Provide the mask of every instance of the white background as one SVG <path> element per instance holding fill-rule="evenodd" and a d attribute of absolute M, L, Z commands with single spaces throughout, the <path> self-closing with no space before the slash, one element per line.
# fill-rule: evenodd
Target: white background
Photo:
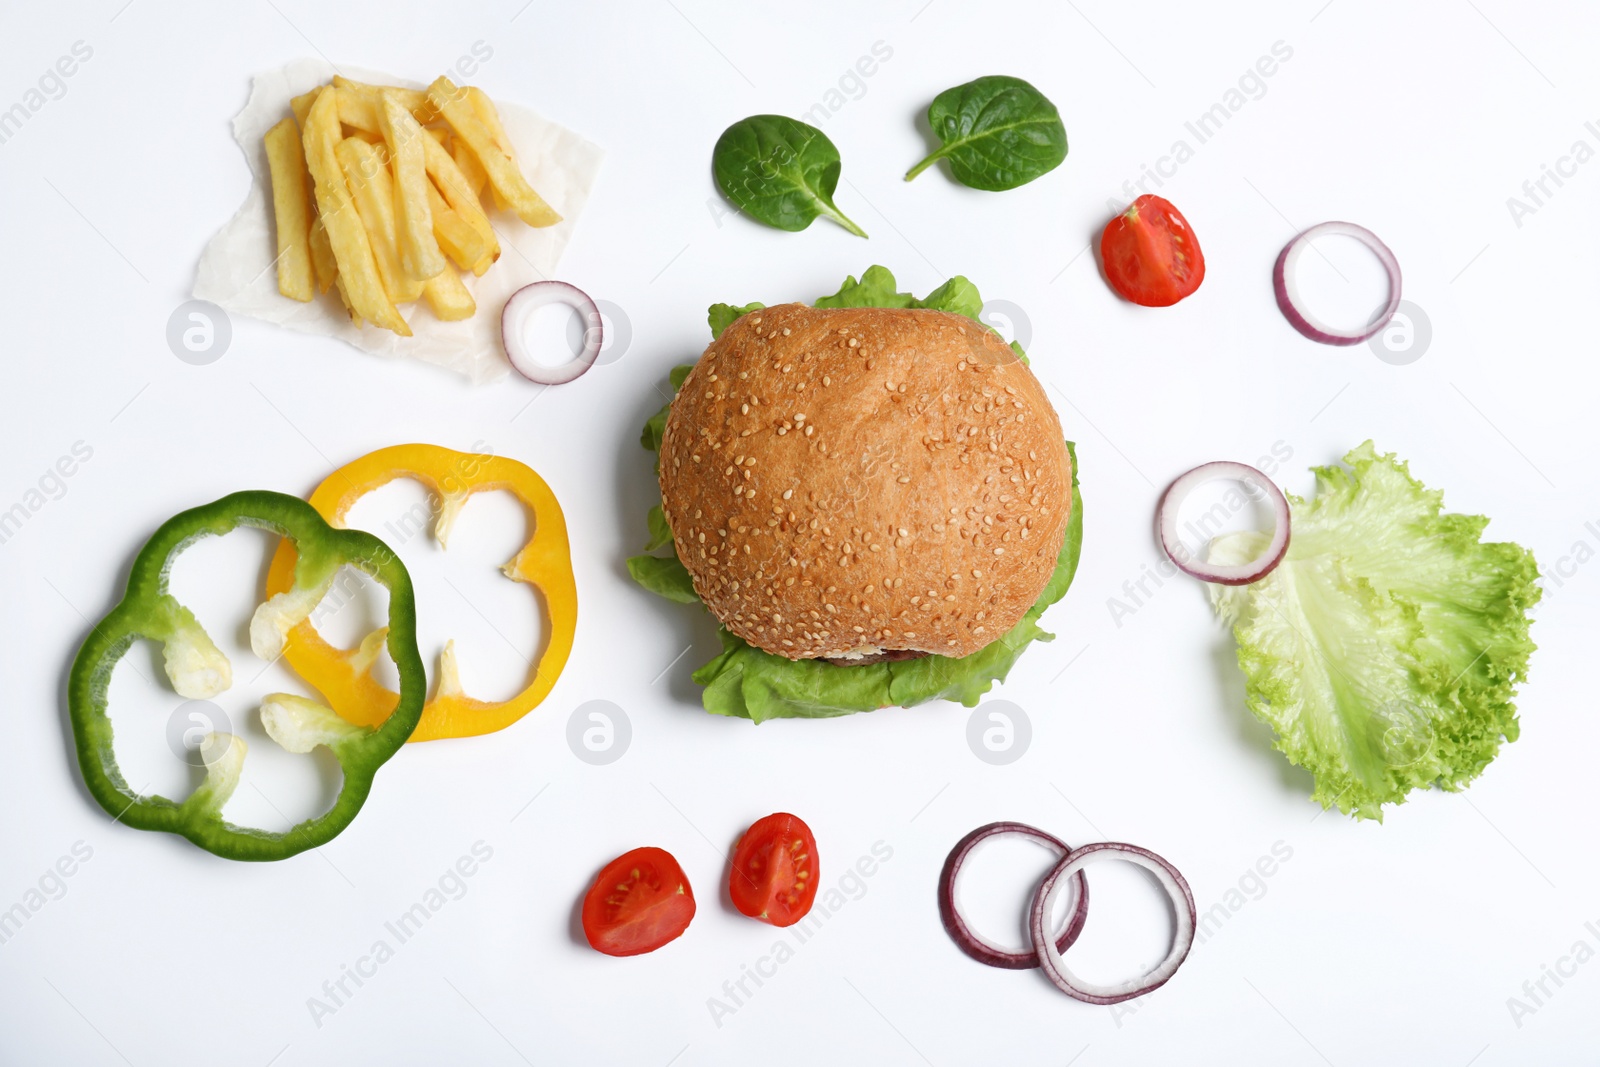
<path fill-rule="evenodd" d="M 819 3 L 771 9 L 696 0 L 615 5 L 386 3 L 355 9 L 293 0 L 227 5 L 104 0 L 84 5 L 9 5 L 0 39 L 0 108 L 81 40 L 94 54 L 0 151 L 8 389 L 0 507 L 10 507 L 80 440 L 94 453 L 0 550 L 3 581 L 0 909 L 21 900 L 77 841 L 93 854 L 0 950 L 0 1060 L 8 1064 L 727 1062 L 976 1062 L 1571 1063 L 1594 1051 L 1600 964 L 1590 961 L 1518 1019 L 1506 1002 L 1598 927 L 1592 662 L 1600 567 L 1574 562 L 1574 545 L 1600 548 L 1591 430 L 1598 162 L 1587 163 L 1518 227 L 1505 202 L 1582 139 L 1600 149 L 1592 7 L 1493 0 L 1228 4 Z M 1044 619 L 1059 639 L 1030 651 L 996 694 L 1030 716 L 1032 747 L 1009 767 L 982 763 L 966 745 L 969 712 L 952 704 L 758 727 L 705 715 L 687 673 L 716 650 L 705 616 L 645 595 L 625 576 L 652 498 L 650 458 L 636 443 L 669 367 L 701 351 L 708 303 L 813 299 L 876 261 L 920 294 L 956 272 L 1025 313 L 1033 358 L 1079 448 L 1087 518 L 1083 562 L 1071 594 Z M 220 861 L 177 838 L 115 826 L 81 787 L 63 709 L 64 673 L 91 620 L 115 603 L 133 552 L 164 517 L 242 487 L 308 492 L 334 467 L 377 447 L 410 440 L 492 448 L 538 468 L 562 498 L 583 607 L 574 656 L 547 703 L 503 734 L 408 747 L 384 768 L 358 821 L 321 851 L 263 866 Z M 561 274 L 624 310 L 633 336 L 621 358 L 548 396 L 514 378 L 486 387 L 243 320 L 216 364 L 180 363 L 163 339 L 205 241 L 245 197 L 249 172 L 227 129 L 254 73 L 307 53 L 427 79 L 483 41 L 494 51 L 475 81 L 581 132 L 609 153 Z M 1107 604 L 1159 558 L 1149 533 L 1157 488 L 1197 462 L 1291 449 L 1287 488 L 1368 437 L 1411 461 L 1414 474 L 1569 576 L 1547 585 L 1518 740 L 1465 795 L 1421 794 L 1377 825 L 1324 814 L 1245 708 L 1230 643 L 1195 584 L 1171 580 L 1118 621 Z M 940 929 L 933 893 L 943 855 L 967 829 L 998 817 L 1030 821 L 1068 838 L 1134 840 L 1174 860 L 1206 910 L 1244 882 L 1252 893 L 1166 987 L 1128 1013 L 1071 1002 L 1036 974 L 988 970 L 960 955 Z M 1331 217 L 1366 223 L 1395 249 L 1433 341 L 1409 366 L 1304 341 L 1275 310 L 1268 272 L 1294 229 Z M 837 203 L 873 236 L 865 242 L 826 222 L 786 235 L 727 212 L 709 177 L 709 149 L 725 124 L 754 112 L 807 112 L 879 41 L 893 53 L 823 124 L 845 161 Z M 509 694 L 536 628 L 529 595 L 493 573 L 524 533 L 514 510 L 489 500 L 467 510 L 448 558 L 419 537 L 402 548 L 420 589 L 425 656 L 456 636 L 469 691 Z M 731 912 L 722 853 L 750 821 L 775 809 L 799 812 L 817 831 L 825 886 L 881 841 L 893 855 L 778 973 L 720 1018 L 708 1005 L 785 936 Z M 1001 71 L 1030 79 L 1061 107 L 1072 151 L 1060 169 L 1013 193 L 970 192 L 937 167 L 908 185 L 899 176 L 928 149 L 920 114 L 944 87 Z M 218 701 L 253 747 L 232 815 L 280 826 L 324 796 L 317 767 L 271 751 L 250 710 L 262 692 L 297 685 L 286 671 L 262 675 L 237 640 L 269 545 L 242 533 L 187 557 L 175 582 L 233 654 L 240 684 Z M 1115 299 L 1085 248 L 1125 186 L 1182 137 L 1196 152 L 1163 187 L 1195 226 L 1209 262 L 1205 286 L 1177 308 L 1145 311 Z M 651 956 L 619 961 L 591 952 L 574 932 L 574 906 L 601 863 L 641 843 L 672 850 L 696 887 L 700 911 L 685 937 Z M 1101 867 L 1081 967 L 1106 978 L 1162 951 L 1162 904 L 1139 879 Z M 309 1006 L 477 841 L 494 850 L 463 891 L 318 1026 Z M 162 734 L 176 697 L 139 683 L 137 655 L 117 675 L 124 768 L 158 789 L 186 781 Z M 1040 856 L 999 848 L 968 889 L 984 927 L 1011 939 Z M 632 721 L 632 747 L 608 767 L 580 763 L 565 741 L 568 715 L 588 700 L 612 700 Z M 1204 146 L 1184 130 L 1280 40 L 1293 55 Z M 1360 257 L 1329 245 L 1349 285 L 1309 256 L 1307 282 L 1333 310 L 1371 307 Z M 361 518 L 379 530 L 410 502 L 402 489 L 368 502 Z M 1279 842 L 1293 857 L 1258 884 L 1246 875 Z"/>

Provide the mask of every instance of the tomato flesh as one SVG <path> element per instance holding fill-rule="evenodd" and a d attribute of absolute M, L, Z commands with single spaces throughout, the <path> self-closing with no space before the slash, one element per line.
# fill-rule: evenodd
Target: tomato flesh
<path fill-rule="evenodd" d="M 817 844 L 810 828 L 797 816 L 779 812 L 760 819 L 749 828 L 738 843 L 733 856 L 730 875 L 730 896 L 736 908 L 743 914 L 780 927 L 790 926 L 805 916 L 812 907 L 818 888 Z"/>
<path fill-rule="evenodd" d="M 1173 305 L 1198 289 L 1205 275 L 1205 260 L 1195 235 L 1185 218 L 1169 201 L 1150 193 L 1138 197 L 1127 211 L 1113 219 L 1104 230 L 1101 242 L 1101 258 L 1108 281 L 1119 294 L 1137 305 L 1159 307 Z"/>
<path fill-rule="evenodd" d="M 696 912 L 691 886 L 673 855 L 659 848 L 641 847 L 617 857 L 601 871 L 584 898 L 580 920 L 591 947 L 610 956 L 631 956 L 653 951 L 682 935 Z"/>

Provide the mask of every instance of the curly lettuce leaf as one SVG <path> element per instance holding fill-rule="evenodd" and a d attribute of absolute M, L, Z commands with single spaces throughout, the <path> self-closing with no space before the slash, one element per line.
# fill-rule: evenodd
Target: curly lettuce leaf
<path fill-rule="evenodd" d="M 627 564 L 630 575 L 636 582 L 648 590 L 667 599 L 682 603 L 700 603 L 686 569 L 675 554 L 669 557 L 642 555 L 629 558 Z"/>
<path fill-rule="evenodd" d="M 1403 803 L 1411 790 L 1432 786 L 1458 791 L 1476 777 L 1519 730 L 1513 696 L 1535 646 L 1529 638 L 1528 610 L 1540 598 L 1534 555 L 1516 544 L 1483 542 L 1487 518 L 1442 513 L 1442 493 L 1425 488 L 1393 454 L 1379 454 L 1369 440 L 1345 456 L 1346 467 L 1316 468 L 1317 494 L 1310 502 L 1291 496 L 1293 536 L 1286 559 L 1267 579 L 1242 587 L 1209 586 L 1215 608 L 1233 627 L 1251 711 L 1276 731 L 1276 748 L 1315 776 L 1314 800 L 1347 814 L 1382 820 L 1382 805 Z M 1209 547 L 1208 560 L 1226 565 L 1256 558 L 1266 539 L 1261 533 L 1220 536 Z"/>
<path fill-rule="evenodd" d="M 714 340 L 720 337 L 723 331 L 736 320 L 749 312 L 763 308 L 765 305 L 759 302 L 754 302 L 744 305 L 738 306 L 721 303 L 711 305 L 708 311 L 708 322 Z M 682 378 L 687 376 L 690 365 L 685 365 L 674 369 L 673 375 L 681 374 L 674 383 L 674 391 L 681 386 Z"/>
<path fill-rule="evenodd" d="M 753 647 L 721 627 L 722 653 L 693 673 L 694 680 L 703 685 L 702 703 L 711 713 L 760 721 L 782 717 L 825 718 L 897 705 L 907 707 L 941 698 L 974 706 L 996 681 L 1002 681 L 1031 642 L 1054 640 L 1038 623 L 1045 610 L 1064 596 L 1073 579 L 1081 553 L 1082 509 L 1074 444 L 1068 443 L 1073 465 L 1071 514 L 1057 565 L 1039 600 L 1011 631 L 969 657 L 955 658 L 933 655 L 913 660 L 841 667 L 814 660 L 791 661 Z M 962 276 L 953 277 L 922 299 L 898 291 L 891 271 L 872 265 L 859 280 L 851 275 L 836 294 L 816 300 L 816 307 L 914 307 L 946 310 L 976 319 L 983 303 L 976 286 Z M 636 556 L 627 560 L 631 576 L 648 590 L 680 603 L 698 602 L 688 573 L 674 553 L 671 557 Z M 715 338 L 740 316 L 765 305 L 754 303 L 741 306 L 715 304 L 707 316 Z M 640 440 L 645 448 L 658 453 L 670 403 L 651 417 Z M 659 504 L 649 512 L 650 540 L 645 552 L 672 543 Z M 671 378 L 674 390 L 680 388 L 692 365 L 674 367 Z M 1021 347 L 1011 345 L 1025 361 Z"/>

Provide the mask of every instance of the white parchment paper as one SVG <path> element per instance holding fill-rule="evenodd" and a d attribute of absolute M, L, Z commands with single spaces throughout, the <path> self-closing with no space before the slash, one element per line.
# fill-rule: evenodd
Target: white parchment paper
<path fill-rule="evenodd" d="M 462 279 L 477 301 L 478 313 L 469 321 L 441 322 L 420 302 L 402 308 L 415 335 L 407 338 L 370 325 L 354 327 L 334 290 L 304 304 L 281 295 L 277 290 L 276 247 L 269 175 L 263 143 L 265 132 L 290 113 L 290 99 L 332 79 L 336 71 L 321 59 L 302 59 L 255 77 L 247 104 L 233 120 L 233 135 L 245 154 L 255 180 L 239 212 L 208 242 L 198 268 L 192 297 L 213 302 L 230 313 L 264 320 L 298 331 L 336 337 L 365 352 L 381 356 L 416 358 L 450 369 L 480 384 L 503 376 L 509 368 L 499 337 L 500 308 L 515 289 L 553 275 L 598 174 L 604 152 L 599 147 L 523 106 L 496 100 L 500 115 L 528 181 L 564 219 L 555 226 L 535 230 L 484 200 L 502 246 L 501 257 L 481 279 L 466 273 Z M 357 81 L 419 88 L 425 86 L 378 72 L 346 67 L 340 72 Z"/>

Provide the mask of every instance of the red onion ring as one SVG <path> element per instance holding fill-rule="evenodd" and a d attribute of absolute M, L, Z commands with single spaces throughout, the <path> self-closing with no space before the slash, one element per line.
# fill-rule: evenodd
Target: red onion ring
<path fill-rule="evenodd" d="M 1073 998 L 1096 1005 L 1110 1005 L 1139 997 L 1165 984 L 1180 967 L 1192 947 L 1197 922 L 1193 895 L 1183 876 L 1165 859 L 1141 847 L 1120 843 L 1107 842 L 1083 846 L 1068 853 L 1043 880 L 1036 892 L 1030 914 L 1030 925 L 1039 965 L 1052 983 Z M 1145 975 L 1109 985 L 1086 982 L 1071 973 L 1056 946 L 1043 933 L 1064 876 L 1082 873 L 1082 868 L 1090 862 L 1114 857 L 1139 865 L 1153 873 L 1171 899 L 1177 923 L 1172 946 L 1164 960 Z"/>
<path fill-rule="evenodd" d="M 1286 245 L 1277 259 L 1273 273 L 1275 295 L 1279 308 L 1294 328 L 1309 339 L 1325 344 L 1347 346 L 1364 342 L 1384 329 L 1393 317 L 1401 300 L 1401 272 L 1397 259 L 1389 248 L 1371 231 L 1354 223 L 1330 221 L 1312 227 L 1299 234 Z M 1312 238 L 1329 234 L 1352 237 L 1368 247 L 1379 260 L 1388 277 L 1389 295 L 1386 305 L 1368 325 L 1354 330 L 1338 329 L 1322 323 L 1300 302 L 1295 280 L 1298 261 Z"/>
<path fill-rule="evenodd" d="M 1014 822 L 996 822 L 975 829 L 960 840 L 946 859 L 938 885 L 938 903 L 941 920 L 948 935 L 966 955 L 986 965 L 1009 969 L 1031 969 L 1039 966 L 1038 957 L 1032 949 L 1021 953 L 1009 951 L 972 930 L 957 906 L 955 899 L 956 883 L 968 854 L 979 844 L 993 837 L 1011 835 L 1026 837 L 1064 856 L 1070 855 L 1070 847 L 1054 836 L 1031 826 Z M 1072 914 L 1065 928 L 1056 939 L 1057 951 L 1064 952 L 1076 941 L 1086 921 L 1088 902 L 1088 887 L 1086 877 L 1080 871 L 1072 886 L 1076 899 Z"/>
<path fill-rule="evenodd" d="M 533 382 L 545 385 L 559 385 L 573 381 L 593 366 L 603 344 L 603 321 L 600 312 L 589 296 L 575 286 L 561 281 L 547 280 L 532 283 L 519 289 L 509 297 L 502 311 L 501 332 L 504 349 L 514 369 Z M 525 335 L 527 322 L 534 312 L 553 303 L 564 304 L 578 311 L 585 321 L 584 344 L 569 362 L 554 366 L 542 364 L 534 359 L 526 343 Z"/>
<path fill-rule="evenodd" d="M 1284 495 L 1265 474 L 1253 467 L 1238 462 L 1218 461 L 1201 465 L 1180 476 L 1165 491 L 1158 506 L 1157 517 L 1158 534 L 1162 548 L 1175 565 L 1186 574 L 1207 582 L 1226 585 L 1244 585 L 1260 580 L 1277 567 L 1286 554 L 1290 540 L 1290 508 Z M 1196 561 L 1178 536 L 1178 519 L 1183 504 L 1191 492 L 1200 485 L 1216 479 L 1230 479 L 1254 485 L 1269 497 L 1274 513 L 1274 535 L 1266 548 L 1256 560 L 1243 565 L 1212 565 Z"/>

